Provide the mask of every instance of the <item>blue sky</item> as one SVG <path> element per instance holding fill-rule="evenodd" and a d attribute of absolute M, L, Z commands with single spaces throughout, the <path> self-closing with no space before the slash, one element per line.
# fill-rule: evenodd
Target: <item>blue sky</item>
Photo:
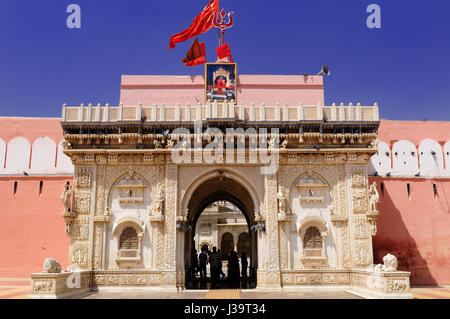
<path fill-rule="evenodd" d="M 220 7 L 235 12 L 235 25 L 225 34 L 240 74 L 316 74 L 324 63 L 330 66 L 333 74 L 325 79 L 325 104 L 357 102 L 367 106 L 379 102 L 381 117 L 394 120 L 450 120 L 450 0 L 344 0 L 291 0 L 269 1 L 243 0 L 220 0 Z M 124 74 L 154 74 L 187 75 L 203 73 L 203 66 L 187 68 L 180 61 L 185 55 L 191 41 L 176 45 L 176 50 L 166 50 L 170 37 L 189 25 L 209 0 L 172 1 L 128 0 L 1 0 L 0 8 L 0 116 L 59 117 L 64 102 L 70 105 L 108 103 L 118 105 L 120 76 Z M 66 25 L 66 8 L 71 2 L 81 6 L 82 29 L 68 29 Z M 366 8 L 371 2 L 381 6 L 381 29 L 368 29 Z M 198 37 L 200 41 L 205 41 L 208 60 L 214 61 L 217 42 L 217 32 L 212 30 Z"/>

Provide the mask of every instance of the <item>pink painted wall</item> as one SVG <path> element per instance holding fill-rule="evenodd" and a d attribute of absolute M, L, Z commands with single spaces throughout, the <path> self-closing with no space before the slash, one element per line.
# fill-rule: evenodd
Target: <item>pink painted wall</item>
<path fill-rule="evenodd" d="M 426 139 L 431 139 L 443 144 L 450 139 L 450 121 L 444 121 L 440 122 L 436 121 L 396 121 L 381 119 L 378 134 L 379 140 L 386 142 L 392 147 L 393 143 L 400 140 L 406 140 L 410 141 L 418 147 L 421 142 Z"/>
<path fill-rule="evenodd" d="M 374 257 L 376 263 L 381 263 L 384 255 L 388 253 L 394 254 L 398 258 L 400 270 L 412 271 L 411 284 L 416 285 L 450 285 L 450 179 L 444 171 L 436 171 L 442 175 L 428 178 L 414 176 L 418 169 L 411 172 L 409 177 L 369 177 L 370 183 L 376 181 L 381 200 L 379 204 L 380 216 L 377 224 L 378 230 L 377 235 L 373 237 Z M 435 141 L 443 147 L 450 138 L 450 122 L 406 121 L 397 121 L 381 120 L 378 138 L 389 146 L 391 154 L 395 157 L 392 146 L 398 141 L 403 140 L 412 142 L 419 153 L 419 147 L 426 139 Z M 433 183 L 437 188 L 437 195 L 435 196 L 433 189 Z M 433 160 L 433 165 L 443 165 Z M 380 191 L 382 182 L 384 191 Z M 410 191 L 409 196 L 407 187 L 408 183 Z M 422 161 L 421 166 L 427 164 Z"/>
<path fill-rule="evenodd" d="M 380 215 L 377 225 L 378 229 L 377 235 L 373 237 L 374 257 L 375 263 L 382 263 L 383 256 L 390 252 L 398 258 L 399 270 L 411 271 L 411 284 L 418 285 L 450 285 L 450 179 L 442 179 L 438 180 L 418 178 L 399 178 L 369 177 L 370 183 L 377 182 L 377 187 L 380 194 L 380 201 L 379 205 Z M 437 185 L 437 196 L 435 197 L 433 190 L 433 183 Z M 410 184 L 410 196 L 408 196 L 407 185 Z M 381 182 L 385 191 L 381 192 Z"/>
<path fill-rule="evenodd" d="M 26 162 L 31 169 L 25 169 L 30 175 L 12 174 L 8 166 L 0 168 L 0 244 L 0 277 L 28 277 L 31 272 L 40 272 L 45 258 L 54 256 L 65 268 L 67 264 L 69 239 L 65 236 L 64 223 L 62 216 L 63 207 L 60 198 L 64 183 L 73 181 L 69 170 L 59 170 L 68 176 L 59 176 L 55 174 L 44 176 L 33 173 L 33 165 L 43 165 L 39 161 L 40 157 L 33 162 L 33 153 L 36 157 L 39 150 L 33 149 L 34 142 L 42 138 L 52 139 L 52 150 L 48 167 L 54 167 L 56 172 L 56 163 L 57 145 L 63 138 L 59 118 L 31 118 L 1 117 L 0 122 L 0 139 L 4 141 L 6 146 L 6 152 L 1 152 L 0 156 L 11 156 L 12 152 L 17 158 L 6 159 L 8 164 L 18 160 Z M 9 143 L 19 137 L 29 146 L 29 152 L 12 151 Z M 14 194 L 14 182 L 17 182 L 16 194 Z M 41 193 L 39 194 L 41 180 L 43 184 Z"/>
<path fill-rule="evenodd" d="M 238 90 L 237 99 L 239 103 L 261 105 L 263 102 L 266 105 L 276 105 L 276 103 L 294 105 L 298 105 L 301 100 L 304 105 L 316 105 L 320 102 L 324 105 L 324 93 L 323 76 L 274 75 L 238 75 Z M 182 105 L 189 103 L 192 105 L 199 103 L 205 103 L 204 80 L 204 76 L 162 76 L 140 75 L 123 75 L 122 78 L 120 100 L 124 105 L 136 105 L 140 102 L 144 105 L 163 104 L 170 105 L 174 105 L 178 103 Z"/>
<path fill-rule="evenodd" d="M 67 266 L 68 256 L 69 238 L 65 236 L 65 225 L 62 217 L 63 205 L 60 200 L 64 184 L 68 181 L 72 184 L 72 177 L 10 177 L 0 176 L 0 240 L 1 244 L 0 251 L 0 277 L 29 277 L 30 273 L 42 271 L 43 262 L 48 257 L 52 257 L 61 263 L 64 270 Z M 43 181 L 42 191 L 39 195 L 40 181 Z M 14 184 L 17 180 L 17 191 L 14 195 Z"/>
<path fill-rule="evenodd" d="M 61 144 L 63 137 L 59 118 L 30 118 L 8 117 L 0 117 L 0 175 L 24 175 L 23 172 L 27 173 L 31 176 L 65 176 L 73 174 L 73 166 L 70 159 L 63 152 L 63 148 Z"/>
<path fill-rule="evenodd" d="M 9 117 L 0 117 L 0 136 L 6 144 L 12 139 L 19 136 L 25 137 L 32 144 L 35 139 L 39 137 L 46 136 L 51 138 L 58 144 L 63 139 L 62 130 L 60 123 L 60 118 L 41 118 Z"/>

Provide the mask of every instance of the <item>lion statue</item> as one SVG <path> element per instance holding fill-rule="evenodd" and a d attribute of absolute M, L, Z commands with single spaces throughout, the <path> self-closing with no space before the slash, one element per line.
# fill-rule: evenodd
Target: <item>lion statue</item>
<path fill-rule="evenodd" d="M 398 263 L 397 258 L 393 255 L 388 253 L 387 255 L 383 257 L 383 259 L 384 265 L 380 264 L 378 264 L 374 267 L 374 271 L 377 272 L 393 272 L 397 271 L 398 265 Z"/>
<path fill-rule="evenodd" d="M 53 258 L 47 258 L 44 262 L 43 269 L 43 273 L 60 273 L 61 271 L 61 265 Z"/>

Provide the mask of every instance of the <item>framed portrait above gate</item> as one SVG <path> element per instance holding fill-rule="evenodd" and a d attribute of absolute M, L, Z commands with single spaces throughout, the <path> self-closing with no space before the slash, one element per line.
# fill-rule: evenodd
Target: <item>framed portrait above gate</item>
<path fill-rule="evenodd" d="M 236 63 L 205 63 L 205 101 L 209 100 L 214 101 L 214 100 L 223 101 L 237 101 L 237 67 Z"/>

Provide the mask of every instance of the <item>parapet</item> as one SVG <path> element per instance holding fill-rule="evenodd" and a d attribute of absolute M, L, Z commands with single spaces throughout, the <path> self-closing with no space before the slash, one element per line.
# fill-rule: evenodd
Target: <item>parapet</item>
<path fill-rule="evenodd" d="M 188 105 L 159 105 L 145 106 L 141 104 L 135 105 L 128 105 L 110 106 L 106 104 L 103 108 L 100 104 L 96 106 L 88 105 L 72 106 L 62 105 L 62 123 L 115 123 L 121 122 L 159 123 L 172 123 L 170 124 L 214 120 L 224 120 L 271 124 L 280 123 L 278 124 L 297 122 L 379 122 L 379 116 L 378 104 L 371 106 L 351 105 L 346 106 L 334 104 L 330 106 L 316 105 L 304 105 L 301 101 L 297 105 L 279 104 L 257 106 L 253 103 L 249 104 L 236 104 L 232 101 L 226 102 L 209 101 L 205 104 Z"/>

